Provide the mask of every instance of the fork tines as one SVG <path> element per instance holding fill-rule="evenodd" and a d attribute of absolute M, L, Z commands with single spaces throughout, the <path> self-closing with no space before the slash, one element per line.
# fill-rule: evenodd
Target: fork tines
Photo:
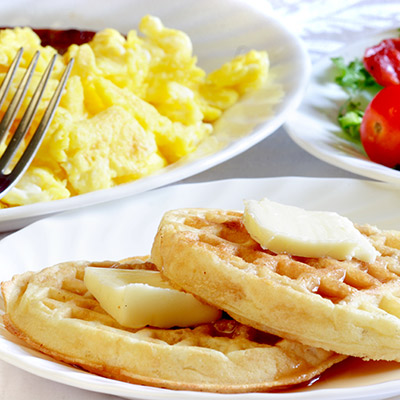
<path fill-rule="evenodd" d="M 50 101 L 38 126 L 21 156 L 12 169 L 8 171 L 10 164 L 14 157 L 21 143 L 25 137 L 30 127 L 54 67 L 57 55 L 55 54 L 49 63 L 18 125 L 3 154 L 0 158 L 0 197 L 4 196 L 16 183 L 28 167 L 37 151 L 50 124 L 60 100 L 73 64 L 73 58 L 68 64 Z M 34 73 L 34 71 L 40 54 L 38 50 L 34 55 L 0 123 L 0 142 L 6 139 L 8 132 L 19 110 Z M 20 63 L 24 48 L 20 48 L 15 57 L 0 87 L 0 107 L 4 103 L 15 75 Z"/>

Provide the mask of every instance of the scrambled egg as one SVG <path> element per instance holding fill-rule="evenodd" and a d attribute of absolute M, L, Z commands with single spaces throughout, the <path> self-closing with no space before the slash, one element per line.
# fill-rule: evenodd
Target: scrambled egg
<path fill-rule="evenodd" d="M 269 65 L 267 52 L 253 50 L 234 59 L 208 75 L 197 64 L 197 59 L 192 53 L 191 39 L 183 32 L 165 27 L 157 17 L 146 16 L 140 21 L 139 32 L 132 30 L 125 37 L 113 29 L 106 29 L 97 33 L 91 42 L 81 45 L 71 45 L 64 55 L 58 55 L 53 75 L 41 105 L 42 113 L 68 61 L 73 57 L 75 62 L 62 99 L 43 143 L 30 167 L 17 185 L 0 202 L 0 207 L 7 207 L 65 198 L 129 182 L 148 175 L 178 160 L 196 149 L 200 142 L 212 133 L 214 122 L 246 92 L 260 87 L 266 81 Z M 16 77 L 21 77 L 35 51 L 40 50 L 41 54 L 32 84 L 25 102 L 26 106 L 42 73 L 56 50 L 50 46 L 42 47 L 38 36 L 29 28 L 15 28 L 0 31 L 0 80 L 2 80 L 18 49 L 24 46 L 24 54 Z M 40 112 L 32 127 L 32 131 L 39 123 Z M 15 86 L 11 92 L 15 91 L 19 79 L 15 79 Z M 3 143 L 0 152 L 5 149 Z"/>

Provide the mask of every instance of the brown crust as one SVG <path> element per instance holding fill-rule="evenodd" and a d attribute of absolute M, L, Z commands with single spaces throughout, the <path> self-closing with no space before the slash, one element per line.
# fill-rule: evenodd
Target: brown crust
<path fill-rule="evenodd" d="M 270 357 L 272 353 L 281 353 L 285 363 L 292 362 L 298 369 L 294 368 L 275 380 L 270 377 L 264 381 L 258 378 L 253 382 L 240 383 L 207 381 L 203 376 L 197 382 L 192 375 L 185 376 L 184 368 L 202 368 L 206 370 L 214 366 L 198 364 L 199 357 L 204 361 L 220 360 L 220 350 L 215 349 L 210 352 L 206 349 L 208 340 L 213 340 L 213 328 L 200 326 L 194 330 L 181 330 L 182 338 L 174 345 L 177 339 L 173 339 L 173 343 L 167 344 L 172 330 L 157 330 L 149 328 L 142 331 L 130 331 L 116 325 L 116 321 L 109 321 L 112 326 L 105 325 L 102 333 L 102 323 L 96 325 L 97 332 L 93 333 L 91 322 L 82 321 L 81 327 L 75 332 L 66 332 L 61 328 L 67 335 L 59 335 L 60 344 L 51 342 L 58 327 L 53 323 L 58 314 L 55 308 L 54 318 L 36 322 L 40 327 L 31 327 L 32 320 L 26 312 L 37 312 L 43 300 L 36 305 L 37 298 L 29 299 L 30 292 L 37 293 L 37 284 L 42 289 L 50 286 L 55 289 L 57 284 L 62 286 L 65 277 L 70 272 L 70 268 L 75 268 L 79 274 L 88 263 L 72 264 L 65 263 L 35 274 L 26 274 L 14 277 L 13 280 L 2 284 L 2 290 L 6 305 L 6 313 L 3 318 L 6 329 L 31 347 L 60 361 L 71 365 L 78 366 L 87 371 L 109 378 L 132 383 L 178 390 L 189 390 L 228 393 L 252 392 L 274 390 L 307 381 L 318 375 L 333 364 L 346 357 L 310 348 L 288 341 L 279 339 L 279 344 L 265 347 L 264 355 L 255 359 L 257 363 L 265 363 L 264 357 Z M 120 363 L 116 360 L 110 360 L 107 355 L 96 354 L 92 358 L 84 355 L 90 352 L 93 338 L 101 343 L 112 343 L 124 340 L 129 334 L 129 340 L 124 342 L 130 349 L 129 357 L 138 358 L 144 357 L 142 361 L 148 361 L 148 356 L 160 357 L 160 368 L 171 363 L 175 362 L 173 374 L 167 373 L 168 378 L 163 378 L 164 371 L 160 370 L 158 374 L 150 373 L 143 364 L 143 371 L 132 366 L 127 368 L 125 363 Z M 238 342 L 246 346 L 250 346 L 236 368 L 242 368 L 241 363 L 251 360 L 251 348 L 259 346 L 261 351 L 262 346 L 253 342 L 254 330 L 231 321 L 237 331 L 237 336 L 223 342 L 229 346 Z M 78 333 L 84 339 L 80 357 L 68 345 L 71 336 Z M 113 267 L 120 267 L 119 263 L 109 263 L 105 262 L 96 266 Z M 88 300 L 87 295 L 75 296 L 77 304 Z M 223 357 L 227 357 L 226 362 L 231 366 L 230 355 L 234 353 L 227 352 Z M 244 367 L 243 373 L 251 373 L 251 364 Z M 143 353 L 143 346 L 152 348 L 150 353 Z M 141 262 L 140 267 L 155 268 L 152 264 L 146 265 Z M 97 307 L 96 302 L 91 298 L 90 308 Z M 285 367 L 271 364 L 271 368 L 281 369 Z M 29 302 L 28 309 L 23 309 L 25 300 Z M 48 330 L 48 336 L 42 334 L 41 329 Z M 195 344 L 196 340 L 204 340 L 204 344 Z M 271 363 L 276 363 L 280 360 L 271 358 Z M 133 346 L 131 341 L 141 339 Z M 114 342 L 112 337 L 116 333 Z M 154 339 L 147 339 L 149 335 Z M 122 266 L 127 266 L 126 261 Z"/>
<path fill-rule="evenodd" d="M 168 212 L 164 216 L 153 244 L 151 259 L 166 277 L 184 289 L 195 294 L 209 303 L 226 311 L 235 319 L 243 324 L 309 345 L 340 353 L 368 359 L 379 359 L 400 361 L 400 290 L 400 232 L 384 231 L 367 225 L 357 227 L 371 242 L 381 254 L 373 265 L 353 259 L 349 261 L 338 261 L 331 258 L 303 258 L 282 254 L 278 255 L 263 249 L 250 236 L 244 227 L 241 212 L 207 209 L 182 209 Z"/>

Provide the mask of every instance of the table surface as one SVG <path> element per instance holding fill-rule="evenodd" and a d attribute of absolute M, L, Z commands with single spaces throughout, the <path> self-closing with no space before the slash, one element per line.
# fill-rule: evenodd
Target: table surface
<path fill-rule="evenodd" d="M 305 42 L 313 62 L 325 54 L 338 48 L 349 40 L 355 40 L 363 36 L 365 32 L 371 33 L 381 30 L 400 26 L 400 5 L 398 1 L 346 0 L 331 0 L 327 1 L 311 0 L 273 0 L 269 2 L 278 16 L 285 17 L 289 24 Z M 294 143 L 283 128 L 279 128 L 276 132 L 252 148 L 230 160 L 209 170 L 184 180 L 183 182 L 201 182 L 229 178 L 245 178 L 287 176 L 362 178 L 356 175 L 323 162 L 307 153 Z M 84 400 L 100 400 L 113 398 L 113 396 L 90 392 L 52 382 L 23 371 L 0 360 L 0 400 L 22 400 L 28 398 L 32 400 L 62 400 L 67 399 Z M 358 18 L 356 24 L 354 18 Z"/>

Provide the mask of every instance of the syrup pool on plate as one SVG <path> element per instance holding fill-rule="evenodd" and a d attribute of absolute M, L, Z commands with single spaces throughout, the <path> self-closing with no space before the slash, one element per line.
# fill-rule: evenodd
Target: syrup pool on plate
<path fill-rule="evenodd" d="M 400 379 L 400 364 L 396 362 L 382 361 L 365 361 L 358 358 L 350 357 L 345 360 L 333 366 L 322 374 L 315 382 L 307 387 L 300 387 L 294 390 L 294 392 L 327 389 L 352 388 L 372 385 Z"/>

